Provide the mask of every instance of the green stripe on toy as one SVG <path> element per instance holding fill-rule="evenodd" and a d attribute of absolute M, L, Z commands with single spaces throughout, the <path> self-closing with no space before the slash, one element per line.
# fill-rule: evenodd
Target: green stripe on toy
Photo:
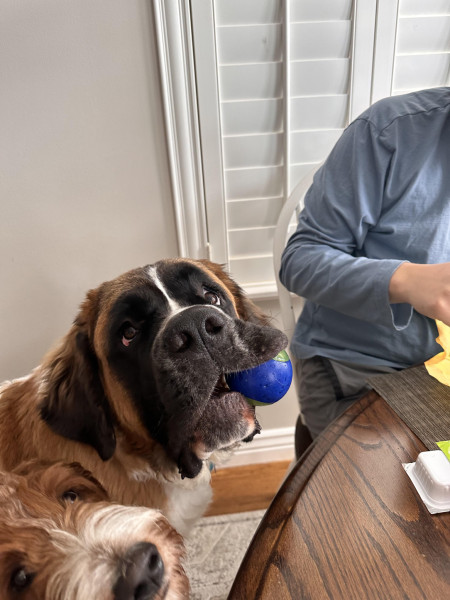
<path fill-rule="evenodd" d="M 273 358 L 273 360 L 283 362 L 290 362 L 290 359 L 286 351 L 284 350 L 283 350 L 279 352 L 276 357 Z"/>
<path fill-rule="evenodd" d="M 244 395 L 249 403 L 256 406 L 265 406 L 273 404 L 285 396 L 291 384 L 293 375 L 292 364 L 286 351 L 282 350 L 272 359 L 251 369 L 246 370 L 235 373 L 226 374 L 226 381 L 231 390 L 236 391 Z"/>

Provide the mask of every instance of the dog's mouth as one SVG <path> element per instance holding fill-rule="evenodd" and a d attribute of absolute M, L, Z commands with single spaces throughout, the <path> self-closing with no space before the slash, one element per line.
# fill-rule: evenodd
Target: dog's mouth
<path fill-rule="evenodd" d="M 223 372 L 219 377 L 212 391 L 208 402 L 213 402 L 222 398 L 229 393 L 234 393 L 230 389 L 226 381 L 225 375 Z"/>
<path fill-rule="evenodd" d="M 256 434 L 261 433 L 261 427 L 256 418 L 254 407 L 250 405 L 242 394 L 229 388 L 225 379 L 225 375 L 221 374 L 215 385 L 200 417 L 194 426 L 192 435 L 181 448 L 177 460 L 178 467 L 182 478 L 186 477 L 191 478 L 195 477 L 201 469 L 204 461 L 211 462 L 211 454 L 220 451 L 228 451 L 242 442 L 250 442 Z"/>
<path fill-rule="evenodd" d="M 182 477 L 195 478 L 202 468 L 204 460 L 214 451 L 232 447 L 243 441 L 250 441 L 261 429 L 256 419 L 254 408 L 241 393 L 230 389 L 225 379 L 225 374 L 252 368 L 270 359 L 287 345 L 287 338 L 283 333 L 270 327 L 229 318 L 210 308 L 201 307 L 191 311 L 187 310 L 174 318 L 156 341 L 153 350 L 156 365 L 160 365 L 157 379 L 160 395 L 164 400 L 167 419 L 167 449 L 177 464 Z M 172 340 L 180 337 L 180 331 L 189 333 L 190 346 L 173 349 Z"/>
<path fill-rule="evenodd" d="M 254 407 L 250 405 L 247 398 L 241 393 L 230 388 L 227 382 L 225 372 L 219 376 L 219 377 L 212 391 L 208 401 L 206 402 L 205 409 L 198 423 L 202 423 L 203 415 L 213 412 L 217 417 L 221 416 L 216 414 L 220 407 L 226 410 L 230 410 L 230 404 L 234 404 L 242 409 L 250 408 L 254 414 Z M 229 419 L 231 415 L 228 411 L 226 417 Z"/>
<path fill-rule="evenodd" d="M 243 426 L 239 430 L 240 439 L 230 440 L 219 449 L 225 449 L 233 447 L 238 441 L 247 442 L 251 442 L 254 436 L 261 433 L 262 429 L 256 417 L 255 407 L 251 405 L 246 397 L 241 393 L 235 390 L 231 390 L 226 380 L 225 374 L 222 374 L 219 378 L 209 400 L 208 405 L 215 402 L 219 403 L 226 412 L 227 423 L 230 416 L 230 405 L 239 413 L 234 416 L 244 418 L 244 426 L 247 422 L 247 431 L 245 435 Z M 218 448 L 211 447 L 206 451 L 212 451 Z"/>

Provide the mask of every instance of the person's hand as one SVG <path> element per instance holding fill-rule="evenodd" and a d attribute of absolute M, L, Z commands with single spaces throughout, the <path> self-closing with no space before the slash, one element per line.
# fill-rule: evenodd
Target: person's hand
<path fill-rule="evenodd" d="M 405 262 L 400 265 L 391 277 L 389 288 L 389 299 L 391 303 L 410 303 L 415 310 L 428 317 L 440 320 L 450 327 L 450 263 L 432 264 L 417 264 Z"/>

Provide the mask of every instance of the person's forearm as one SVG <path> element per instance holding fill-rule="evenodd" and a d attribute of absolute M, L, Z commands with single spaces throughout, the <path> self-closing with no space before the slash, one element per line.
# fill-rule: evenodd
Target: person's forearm
<path fill-rule="evenodd" d="M 434 264 L 417 264 L 405 262 L 401 264 L 393 274 L 389 286 L 389 299 L 391 303 L 410 303 L 415 310 L 428 317 L 439 320 L 450 326 L 450 263 Z"/>
<path fill-rule="evenodd" d="M 357 258 L 327 246 L 299 242 L 292 242 L 284 252 L 280 279 L 287 289 L 316 303 L 344 314 L 370 322 L 383 323 L 388 326 L 392 324 L 392 316 L 388 296 L 388 287 L 392 272 L 398 267 L 398 261 L 390 260 L 378 260 L 361 257 Z"/>

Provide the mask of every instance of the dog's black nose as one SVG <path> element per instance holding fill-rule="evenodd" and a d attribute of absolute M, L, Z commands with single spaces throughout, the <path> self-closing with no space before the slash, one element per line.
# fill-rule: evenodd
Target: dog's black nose
<path fill-rule="evenodd" d="M 113 590 L 114 596 L 114 600 L 152 600 L 160 588 L 164 577 L 164 566 L 163 561 L 159 552 L 155 545 L 151 543 L 142 542 L 136 544 L 129 548 L 125 555 L 121 560 L 118 569 L 119 574 Z"/>
<path fill-rule="evenodd" d="M 173 317 L 167 325 L 164 335 L 167 342 L 167 346 L 171 354 L 179 354 L 189 352 L 195 354 L 204 352 L 205 347 L 210 348 L 216 344 L 220 344 L 226 327 L 226 316 L 217 310 L 209 306 L 195 306 L 184 311 Z"/>

